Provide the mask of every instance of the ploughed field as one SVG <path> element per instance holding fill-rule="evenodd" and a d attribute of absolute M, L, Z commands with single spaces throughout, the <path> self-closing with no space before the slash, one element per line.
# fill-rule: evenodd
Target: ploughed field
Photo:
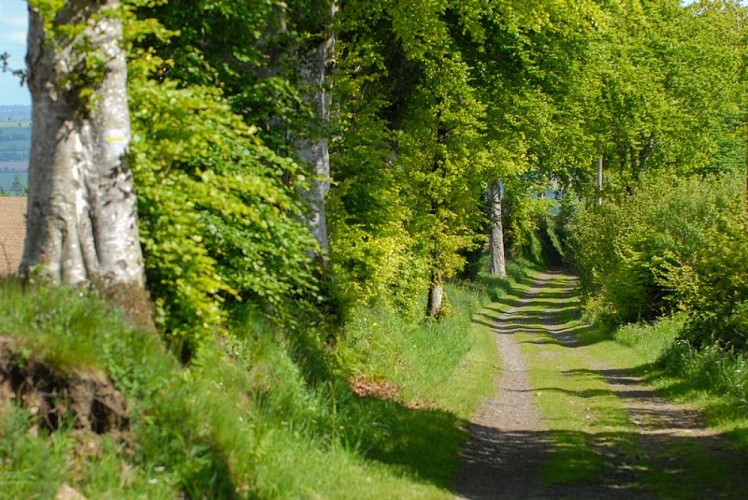
<path fill-rule="evenodd" d="M 0 275 L 16 274 L 22 254 L 26 228 L 25 216 L 27 199 L 24 197 L 14 197 L 0 196 Z"/>

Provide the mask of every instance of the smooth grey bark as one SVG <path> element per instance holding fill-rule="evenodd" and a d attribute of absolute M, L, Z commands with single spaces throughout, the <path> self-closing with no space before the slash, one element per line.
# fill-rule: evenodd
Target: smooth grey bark
<path fill-rule="evenodd" d="M 444 315 L 443 306 L 444 298 L 443 275 L 439 265 L 441 249 L 436 233 L 432 233 L 431 266 L 426 313 L 427 317 L 439 319 Z M 436 131 L 436 144 L 440 146 L 445 145 L 452 130 L 443 118 L 444 100 L 441 96 L 436 101 L 437 109 L 436 120 L 437 124 Z M 431 174 L 437 174 L 444 169 L 446 158 L 443 148 L 437 148 L 433 160 Z M 432 196 L 429 201 L 430 205 L 429 213 L 435 220 L 439 220 L 439 212 L 443 202 L 437 198 Z"/>
<path fill-rule="evenodd" d="M 442 312 L 444 296 L 444 286 L 441 277 L 432 274 L 431 281 L 428 292 L 427 310 L 426 312 L 428 317 L 433 318 L 439 318 Z"/>
<path fill-rule="evenodd" d="M 490 206 L 490 220 L 491 226 L 489 237 L 489 273 L 494 276 L 502 277 L 506 277 L 506 267 L 502 215 L 502 195 L 500 182 L 497 182 L 489 188 L 488 195 Z"/>
<path fill-rule="evenodd" d="M 75 0 L 68 2 L 56 16 L 54 25 L 86 25 L 82 33 L 73 38 L 53 37 L 45 32 L 40 15 L 30 8 L 27 57 L 28 83 L 32 97 L 32 143 L 30 156 L 27 231 L 23 256 L 19 271 L 22 276 L 29 277 L 37 266 L 52 283 L 78 284 L 92 282 L 105 288 L 112 288 L 116 285 L 142 290 L 144 286 L 144 271 L 137 224 L 136 197 L 133 191 L 133 177 L 125 162 L 130 140 L 130 125 L 126 89 L 127 76 L 125 55 L 122 45 L 122 22 L 111 10 L 118 8 L 118 0 L 90 1 Z M 100 64 L 95 73 L 89 75 L 82 69 L 87 58 Z M 94 98 L 89 101 L 80 93 L 81 89 L 92 90 Z"/>
<path fill-rule="evenodd" d="M 329 246 L 326 221 L 325 198 L 330 186 L 330 171 L 328 141 L 324 129 L 330 119 L 331 94 L 329 90 L 334 62 L 335 35 L 328 31 L 323 37 L 323 41 L 311 50 L 301 54 L 299 62 L 299 73 L 306 100 L 313 109 L 318 127 L 307 136 L 295 140 L 294 144 L 297 157 L 310 167 L 313 177 L 309 184 L 309 188 L 301 194 L 308 207 L 307 223 L 310 230 L 318 242 L 323 255 L 327 253 Z M 328 11 L 331 21 L 339 9 L 336 3 L 332 2 Z"/>

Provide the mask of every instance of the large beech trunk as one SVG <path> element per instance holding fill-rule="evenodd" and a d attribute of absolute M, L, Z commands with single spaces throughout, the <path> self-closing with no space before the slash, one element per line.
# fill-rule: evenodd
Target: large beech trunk
<path fill-rule="evenodd" d="M 32 140 L 29 173 L 27 232 L 20 274 L 29 277 L 37 268 L 42 276 L 54 283 L 78 284 L 92 282 L 106 289 L 121 288 L 144 296 L 144 273 L 137 222 L 136 199 L 133 189 L 133 177 L 125 162 L 131 136 L 126 89 L 127 77 L 125 55 L 122 45 L 122 22 L 111 10 L 118 7 L 118 0 L 92 1 L 73 0 L 67 3 L 56 16 L 53 25 L 85 25 L 84 31 L 73 39 L 58 37 L 51 39 L 39 14 L 30 9 L 27 58 L 28 82 L 32 97 Z M 102 63 L 93 73 L 86 74 L 82 69 L 87 58 Z M 93 93 L 90 99 L 83 90 Z"/>
<path fill-rule="evenodd" d="M 506 266 L 504 245 L 502 215 L 502 206 L 501 187 L 499 181 L 489 189 L 488 194 L 490 206 L 490 216 L 491 228 L 489 236 L 489 271 L 491 275 L 501 277 L 506 277 Z"/>
<path fill-rule="evenodd" d="M 294 140 L 297 157 L 310 167 L 313 178 L 309 184 L 309 189 L 301 193 L 308 207 L 307 224 L 318 242 L 324 256 L 329 246 L 328 241 L 325 206 L 325 198 L 330 186 L 330 171 L 328 141 L 325 128 L 329 121 L 331 102 L 331 93 L 328 89 L 334 65 L 335 36 L 329 30 L 323 38 L 322 42 L 312 49 L 302 53 L 299 62 L 299 73 L 307 102 L 311 105 L 317 119 L 318 129 L 313 131 L 308 136 Z M 328 13 L 331 21 L 337 11 L 337 4 L 332 2 Z"/>

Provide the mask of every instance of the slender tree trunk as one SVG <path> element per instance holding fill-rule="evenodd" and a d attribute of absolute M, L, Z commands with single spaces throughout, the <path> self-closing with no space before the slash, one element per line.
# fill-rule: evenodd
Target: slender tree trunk
<path fill-rule="evenodd" d="M 597 196 L 595 206 L 602 206 L 603 175 L 603 155 L 599 155 L 597 166 L 596 186 L 597 192 Z"/>
<path fill-rule="evenodd" d="M 32 97 L 32 138 L 29 173 L 27 232 L 20 274 L 27 278 L 37 269 L 53 283 L 78 284 L 92 282 L 106 289 L 126 289 L 131 296 L 121 298 L 145 308 L 144 272 L 137 222 L 136 202 L 132 174 L 125 161 L 129 145 L 130 127 L 126 90 L 126 64 L 122 41 L 122 22 L 112 11 L 118 7 L 118 0 L 67 2 L 54 19 L 53 26 L 77 24 L 85 27 L 82 33 L 72 38 L 52 35 L 45 30 L 43 21 L 37 12 L 30 10 L 27 63 L 28 67 L 28 82 Z M 86 73 L 86 60 L 101 62 L 93 73 Z M 94 97 L 87 100 L 87 91 Z"/>
<path fill-rule="evenodd" d="M 431 279 L 428 293 L 427 310 L 427 316 L 431 318 L 439 318 L 442 312 L 444 296 L 444 288 L 442 278 L 437 274 L 433 272 L 431 274 Z"/>
<path fill-rule="evenodd" d="M 302 193 L 308 207 L 307 224 L 317 240 L 324 256 L 329 248 L 326 221 L 325 198 L 330 186 L 330 173 L 328 141 L 324 128 L 330 120 L 331 94 L 329 89 L 334 61 L 335 35 L 328 31 L 319 45 L 301 55 L 299 66 L 301 81 L 306 93 L 307 102 L 311 105 L 317 119 L 318 127 L 309 136 L 295 140 L 295 147 L 298 158 L 310 166 L 313 177 L 308 190 Z M 337 5 L 334 1 L 329 8 L 329 15 L 331 21 L 337 12 Z"/>
<path fill-rule="evenodd" d="M 490 215 L 491 229 L 489 237 L 489 273 L 494 276 L 502 277 L 506 277 L 506 266 L 503 234 L 502 211 L 502 199 L 500 182 L 496 182 L 489 190 L 488 193 L 490 204 Z"/>
<path fill-rule="evenodd" d="M 439 238 L 436 232 L 432 232 L 432 248 L 431 253 L 432 260 L 426 313 L 428 318 L 440 318 L 443 314 L 444 289 L 443 282 L 443 270 L 439 268 L 439 258 L 441 251 Z M 441 145 L 445 144 L 450 134 L 450 129 L 443 119 L 443 106 L 444 100 L 440 97 L 437 101 L 437 117 L 436 144 Z M 444 156 L 444 152 L 437 150 L 434 156 L 432 167 L 432 175 L 441 172 L 444 176 L 444 164 L 446 160 Z M 432 196 L 429 201 L 430 205 L 430 215 L 434 218 L 434 222 L 438 220 L 442 201 Z"/>

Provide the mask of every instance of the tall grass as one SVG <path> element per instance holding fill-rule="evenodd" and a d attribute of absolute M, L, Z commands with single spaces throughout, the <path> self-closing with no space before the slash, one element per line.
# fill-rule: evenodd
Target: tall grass
<path fill-rule="evenodd" d="M 681 333 L 686 326 L 687 318 L 683 313 L 669 317 L 664 317 L 654 322 L 625 325 L 614 330 L 613 337 L 616 341 L 635 350 L 640 361 L 639 372 L 669 397 L 694 405 L 704 411 L 708 423 L 734 435 L 737 443 L 748 450 L 748 357 L 743 353 L 725 350 L 715 346 L 697 349 L 681 338 Z"/>
<path fill-rule="evenodd" d="M 128 400 L 130 423 L 125 438 L 82 436 L 70 420 L 49 437 L 27 410 L 6 402 L 0 409 L 0 454 L 8 458 L 0 463 L 0 487 L 13 497 L 53 496 L 63 482 L 90 497 L 172 498 L 184 493 L 192 497 L 279 497 L 374 498 L 406 496 L 412 498 L 450 498 L 466 419 L 493 389 L 492 376 L 499 361 L 489 328 L 471 321 L 471 315 L 481 307 L 488 286 L 507 291 L 505 285 L 454 285 L 447 288 L 454 314 L 443 322 L 413 322 L 376 308 L 357 310 L 337 346 L 325 346 L 326 333 L 309 326 L 303 331 L 286 331 L 249 309 L 236 317 L 229 336 L 200 350 L 189 366 L 182 366 L 153 335 L 123 325 L 118 314 L 94 294 L 82 289 L 27 287 L 8 281 L 0 283 L 0 317 L 5 318 L 0 335 L 13 338 L 23 359 L 36 359 L 62 374 L 95 371 L 105 373 Z M 351 379 L 393 387 L 391 393 L 360 395 L 350 387 Z M 87 445 L 94 451 L 81 454 Z"/>
<path fill-rule="evenodd" d="M 501 277 L 493 276 L 485 271 L 480 272 L 478 281 L 469 285 L 492 302 L 498 301 L 505 297 L 509 294 L 530 284 L 534 280 L 532 272 L 537 266 L 522 258 L 518 258 L 507 263 L 506 267 L 507 277 Z M 483 267 L 487 269 L 487 260 Z"/>

